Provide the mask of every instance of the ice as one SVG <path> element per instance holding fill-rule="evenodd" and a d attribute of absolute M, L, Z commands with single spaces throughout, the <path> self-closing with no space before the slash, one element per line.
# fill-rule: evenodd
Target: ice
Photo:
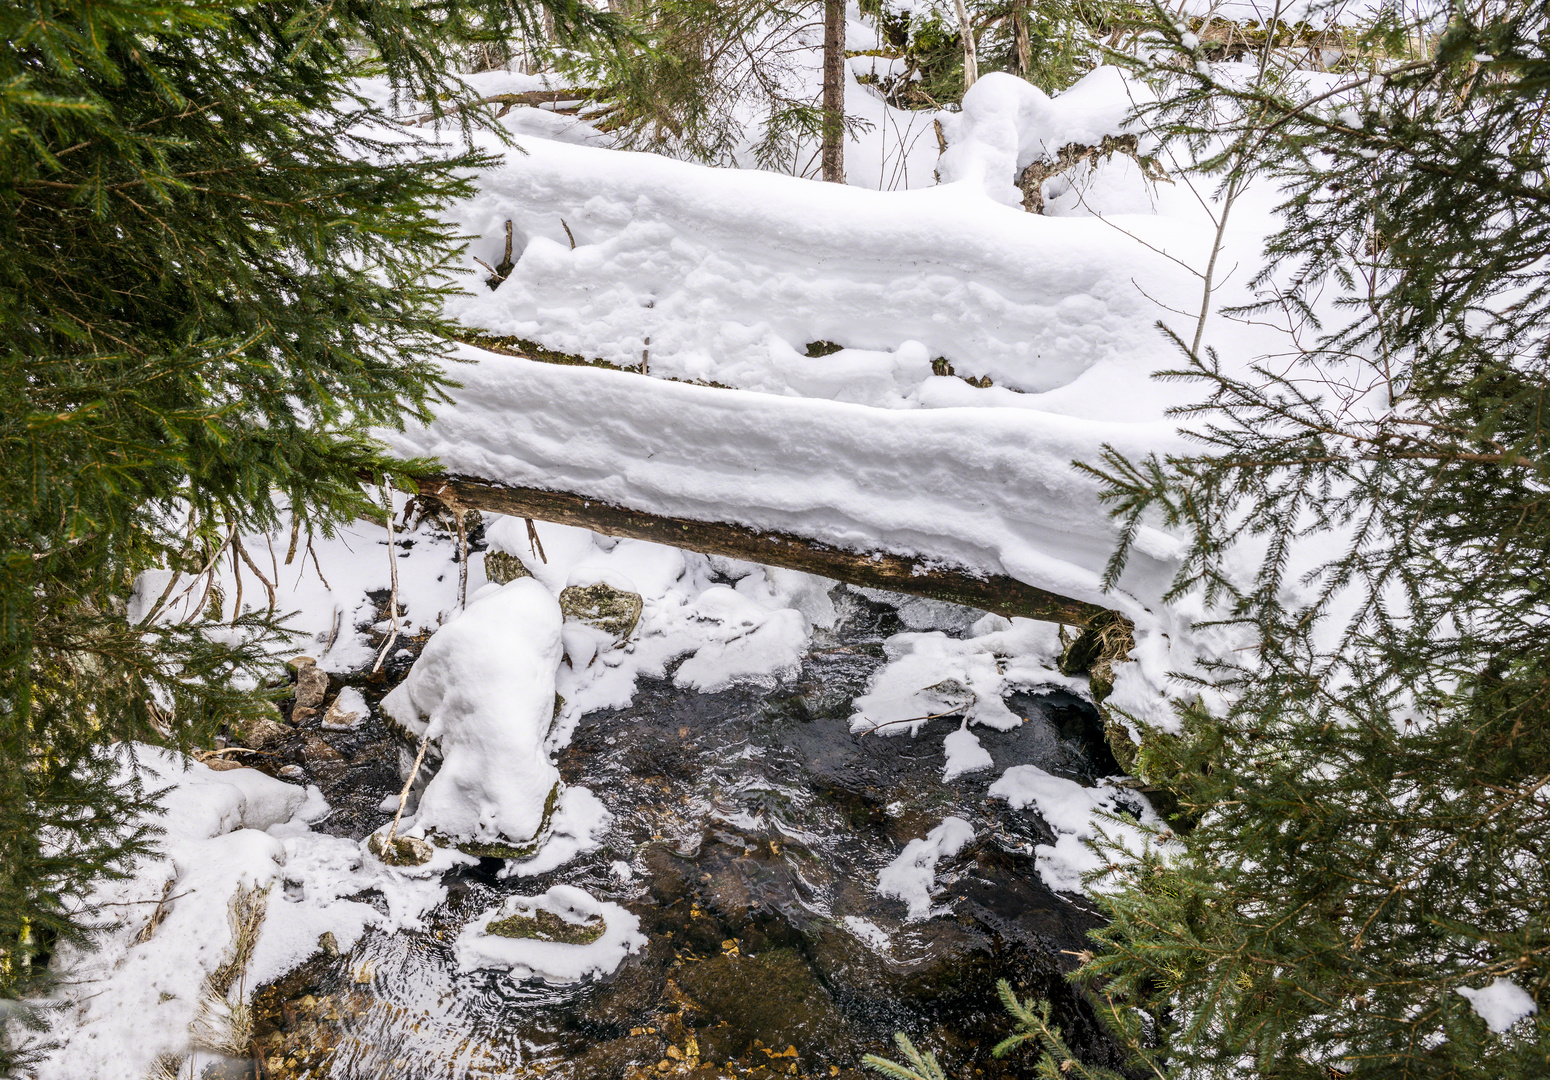
<path fill-rule="evenodd" d="M 416 734 L 425 733 L 439 745 L 441 765 L 421 795 L 412 828 L 418 836 L 435 832 L 455 839 L 488 843 L 529 843 L 544 830 L 560 780 L 544 746 L 555 710 L 555 676 L 560 663 L 561 614 L 555 597 L 537 580 L 523 577 L 476 601 L 432 636 L 403 683 L 382 700 L 383 711 Z"/>
<path fill-rule="evenodd" d="M 879 873 L 877 892 L 883 897 L 903 900 L 908 906 L 908 918 L 911 922 L 926 919 L 946 911 L 932 908 L 935 885 L 936 866 L 941 859 L 952 857 L 974 838 L 973 828 L 961 818 L 949 816 L 923 838 L 911 840 L 900 854 Z"/>
<path fill-rule="evenodd" d="M 1485 1022 L 1492 1032 L 1504 1033 L 1520 1020 L 1537 1013 L 1538 1007 L 1531 995 L 1514 982 L 1504 977 L 1498 977 L 1483 988 L 1458 987 L 1457 992 L 1468 1000 L 1473 1009 Z"/>
<path fill-rule="evenodd" d="M 600 901 L 575 886 L 558 885 L 537 896 L 514 896 L 467 924 L 453 945 L 460 969 L 492 968 L 505 969 L 520 978 L 536 977 L 552 983 L 575 983 L 589 977 L 610 974 L 626 956 L 648 943 L 639 930 L 639 919 L 615 903 Z M 546 911 L 573 925 L 583 925 L 601 917 L 606 926 L 601 936 L 588 944 L 569 944 L 532 938 L 512 938 L 486 932 L 491 921 Z"/>

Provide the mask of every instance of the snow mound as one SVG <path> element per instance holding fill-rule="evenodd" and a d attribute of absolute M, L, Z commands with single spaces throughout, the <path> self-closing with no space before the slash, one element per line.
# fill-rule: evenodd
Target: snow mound
<path fill-rule="evenodd" d="M 453 947 L 461 970 L 481 968 L 506 969 L 519 978 L 537 977 L 551 983 L 572 983 L 613 972 L 626 955 L 645 946 L 646 938 L 639 930 L 639 919 L 618 904 L 601 901 L 575 886 L 558 885 L 537 896 L 515 896 L 478 917 L 461 931 Z M 522 932 L 540 935 L 515 937 L 490 932 L 491 923 L 518 923 Z M 541 912 L 556 917 L 547 924 L 541 921 Z M 572 932 L 546 930 L 544 926 L 570 928 Z M 555 940 L 564 936 L 572 936 L 574 941 Z"/>
<path fill-rule="evenodd" d="M 974 838 L 973 827 L 961 818 L 950 815 L 924 837 L 910 841 L 899 855 L 879 872 L 877 891 L 881 897 L 902 899 L 908 906 L 907 918 L 911 921 L 919 921 L 943 913 L 946 909 L 932 909 L 932 898 L 937 891 L 935 882 L 936 866 L 941 859 L 953 857 Z"/>
<path fill-rule="evenodd" d="M 477 599 L 430 638 L 405 680 L 382 701 L 383 712 L 414 733 L 427 735 L 439 745 L 442 764 L 421 795 L 412 830 L 422 835 L 432 831 L 467 842 L 526 845 L 542 839 L 558 798 L 559 774 L 545 752 L 545 742 L 555 710 L 555 679 L 561 656 L 561 616 L 556 598 L 535 579 L 523 577 Z"/>
<path fill-rule="evenodd" d="M 1086 146 L 1099 145 L 1105 136 L 1123 134 L 1128 112 L 1150 95 L 1143 84 L 1131 83 L 1117 67 L 1101 66 L 1054 99 L 1017 76 L 1002 72 L 987 73 L 964 95 L 962 112 L 942 120 L 949 147 L 940 160 L 939 173 L 943 182 L 961 181 L 978 186 L 990 198 L 1011 206 L 1021 206 L 1022 196 L 1015 183 L 1022 170 L 1034 161 L 1052 159 L 1062 147 L 1074 143 Z"/>

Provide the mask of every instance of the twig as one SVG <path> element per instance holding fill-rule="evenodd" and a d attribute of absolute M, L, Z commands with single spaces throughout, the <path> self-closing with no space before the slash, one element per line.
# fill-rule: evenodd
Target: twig
<path fill-rule="evenodd" d="M 575 238 L 570 228 L 563 217 L 560 220 L 566 234 L 569 240 L 571 250 L 575 250 L 577 246 Z"/>
<path fill-rule="evenodd" d="M 406 804 L 408 795 L 414 782 L 417 778 L 428 746 L 431 728 L 431 723 L 427 721 L 426 730 L 420 741 L 415 760 L 399 796 L 397 809 L 383 848 L 384 851 L 390 851 Z"/>
<path fill-rule="evenodd" d="M 940 713 L 879 723 L 861 733 L 861 737 L 876 732 L 882 728 L 902 724 L 921 723 L 933 719 L 946 717 L 962 713 L 968 706 L 962 706 Z"/>
<path fill-rule="evenodd" d="M 546 565 L 547 559 L 544 553 L 535 524 L 531 518 L 525 518 L 527 532 L 530 543 L 530 550 Z"/>
<path fill-rule="evenodd" d="M 398 636 L 399 630 L 398 603 L 399 581 L 396 560 L 396 543 L 393 519 L 392 497 L 385 483 L 381 489 L 384 501 L 391 586 L 390 599 L 390 632 L 371 670 L 374 675 L 378 671 Z"/>

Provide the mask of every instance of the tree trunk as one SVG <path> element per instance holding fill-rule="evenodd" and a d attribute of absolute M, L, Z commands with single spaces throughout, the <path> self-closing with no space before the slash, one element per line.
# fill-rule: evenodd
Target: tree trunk
<path fill-rule="evenodd" d="M 1032 64 L 1030 35 L 1028 20 L 1028 0 L 1015 0 L 1012 10 L 1014 40 L 1019 68 L 1019 73 L 1023 78 L 1028 79 Z"/>
<path fill-rule="evenodd" d="M 440 500 L 458 512 L 468 508 L 586 528 L 608 535 L 640 539 L 706 553 L 799 570 L 846 583 L 953 602 L 1001 614 L 1085 627 L 1101 616 L 1109 617 L 1107 608 L 1040 589 L 1005 575 L 985 575 L 944 565 L 928 556 L 914 557 L 839 549 L 806 537 L 752 529 L 736 524 L 668 517 L 611 504 L 581 494 L 509 486 L 470 476 L 442 475 L 417 477 L 418 497 Z"/>
<path fill-rule="evenodd" d="M 964 51 L 964 89 L 966 93 L 978 79 L 975 43 L 972 25 L 965 5 L 964 0 L 956 0 L 956 7 Z"/>
<path fill-rule="evenodd" d="M 844 183 L 843 145 L 844 135 L 844 73 L 845 15 L 846 5 L 844 0 L 824 0 L 823 84 L 821 169 L 823 181 Z"/>

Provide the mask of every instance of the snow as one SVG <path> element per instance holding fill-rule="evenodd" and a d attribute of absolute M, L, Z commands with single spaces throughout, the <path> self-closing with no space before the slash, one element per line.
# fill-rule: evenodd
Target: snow
<path fill-rule="evenodd" d="M 1475 1013 L 1482 1018 L 1493 1033 L 1504 1033 L 1520 1020 L 1537 1013 L 1538 1007 L 1531 995 L 1514 982 L 1504 977 L 1498 977 L 1483 988 L 1458 987 L 1456 992 L 1468 1000 Z"/>
<path fill-rule="evenodd" d="M 1107 884 L 1096 876 L 1109 864 L 1091 845 L 1102 836 L 1136 855 L 1155 843 L 1145 827 L 1161 827 L 1161 822 L 1143 796 L 1103 782 L 1091 788 L 1028 764 L 1010 767 L 989 789 L 989 797 L 1004 799 L 1014 809 L 1034 808 L 1057 837 L 1054 845 L 1038 845 L 1034 853 L 1042 880 L 1052 891 L 1074 893 L 1105 891 Z M 1122 813 L 1132 814 L 1137 826 L 1115 817 Z"/>
<path fill-rule="evenodd" d="M 453 947 L 459 966 L 465 971 L 478 968 L 506 969 L 519 978 L 537 977 L 551 983 L 573 983 L 591 977 L 612 973 L 627 954 L 639 950 L 648 942 L 639 929 L 639 919 L 615 903 L 601 901 L 575 886 L 558 885 L 537 896 L 514 896 L 470 922 L 460 933 Z M 516 915 L 529 915 L 538 911 L 551 912 L 572 925 L 586 924 L 600 917 L 606 925 L 601 937 L 587 944 L 567 944 L 530 938 L 513 938 L 487 933 L 490 922 Z"/>
<path fill-rule="evenodd" d="M 369 706 L 360 690 L 352 686 L 345 686 L 339 693 L 324 718 L 321 725 L 325 730 L 351 730 L 359 725 L 363 719 L 369 715 Z"/>
<path fill-rule="evenodd" d="M 1088 146 L 1099 145 L 1105 136 L 1125 134 L 1129 110 L 1152 99 L 1144 83 L 1129 81 L 1117 67 L 1100 66 L 1054 99 L 1024 80 L 1004 72 L 990 72 L 977 81 L 964 96 L 962 112 L 942 120 L 948 146 L 938 170 L 944 184 L 959 181 L 980 186 L 987 196 L 1008 206 L 1021 207 L 1022 196 L 1014 180 L 1032 161 L 1052 159 L 1061 148 L 1072 143 Z"/>
<path fill-rule="evenodd" d="M 543 748 L 555 708 L 555 677 L 560 661 L 561 614 L 555 597 L 536 580 L 523 577 L 475 601 L 431 637 L 404 681 L 383 700 L 383 711 L 412 732 L 437 741 L 442 764 L 421 795 L 409 835 L 439 834 L 460 840 L 524 844 L 539 838 L 546 825 L 546 808 L 561 780 Z"/>
<path fill-rule="evenodd" d="M 976 736 L 968 730 L 966 719 L 964 725 L 948 734 L 943 741 L 946 759 L 943 775 L 943 782 L 952 781 L 960 776 L 992 768 L 994 764 L 992 757 L 983 747 Z"/>
<path fill-rule="evenodd" d="M 917 921 L 929 918 L 944 911 L 932 907 L 933 896 L 937 892 L 935 880 L 938 861 L 955 855 L 974 838 L 974 831 L 967 821 L 950 815 L 923 838 L 912 839 L 897 857 L 880 871 L 877 886 L 879 896 L 903 900 L 908 906 L 907 920 Z"/>
<path fill-rule="evenodd" d="M 962 712 L 968 724 L 980 724 L 1006 731 L 1024 722 L 1004 705 L 1003 696 L 1014 689 L 1061 688 L 1085 694 L 1085 680 L 1063 676 L 1054 667 L 1061 648 L 1056 627 L 1049 623 L 989 616 L 977 622 L 968 635 L 960 638 L 939 630 L 893 635 L 883 644 L 888 662 L 873 674 L 866 693 L 854 699 L 850 730 L 859 733 L 897 734 L 907 730 L 913 736 L 929 718 Z"/>

